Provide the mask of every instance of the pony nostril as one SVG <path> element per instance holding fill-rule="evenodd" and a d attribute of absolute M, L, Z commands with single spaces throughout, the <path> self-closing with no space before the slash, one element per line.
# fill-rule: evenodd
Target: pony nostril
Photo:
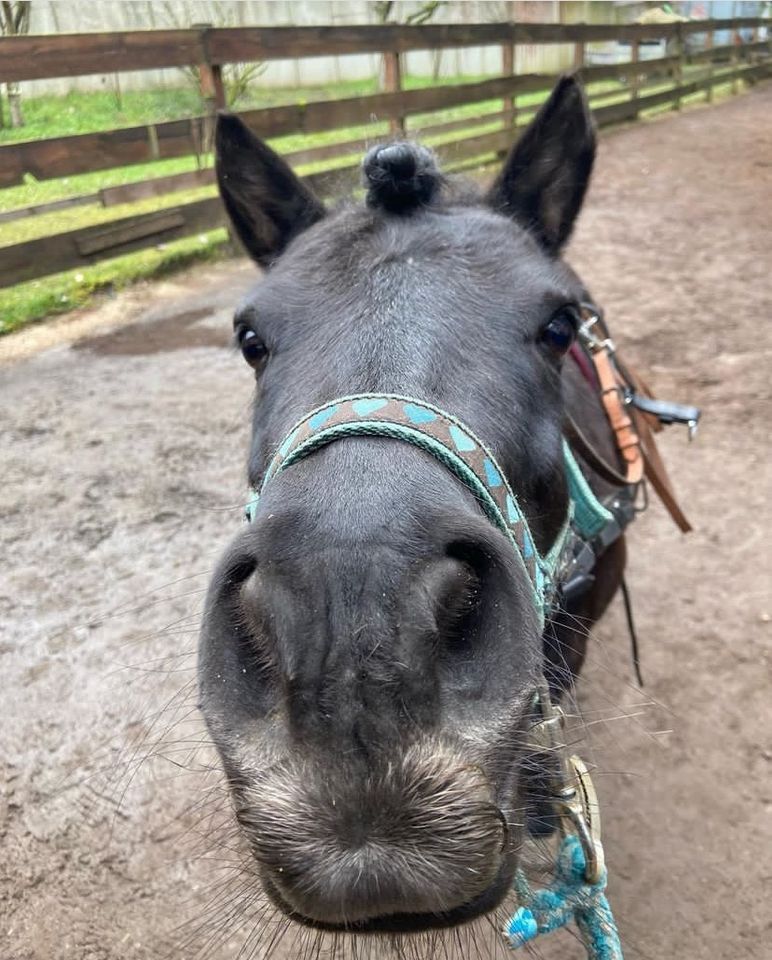
<path fill-rule="evenodd" d="M 465 622 L 476 605 L 480 590 L 480 580 L 474 567 L 464 559 L 449 556 L 432 566 L 426 577 L 426 590 L 431 600 L 438 636 L 444 642 L 458 642 L 463 635 Z"/>
<path fill-rule="evenodd" d="M 484 577 L 491 563 L 491 558 L 483 546 L 470 540 L 460 539 L 451 542 L 446 549 L 446 555 L 465 564 L 480 580 Z"/>

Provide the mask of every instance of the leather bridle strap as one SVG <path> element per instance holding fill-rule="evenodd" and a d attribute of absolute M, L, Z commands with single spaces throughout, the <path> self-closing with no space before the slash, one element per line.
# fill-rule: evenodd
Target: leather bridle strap
<path fill-rule="evenodd" d="M 574 419 L 570 414 L 566 413 L 564 421 L 564 434 L 571 447 L 597 476 L 615 486 L 624 487 L 628 484 L 627 478 L 604 460 L 592 445 Z"/>
<path fill-rule="evenodd" d="M 631 406 L 633 428 L 637 433 L 643 465 L 643 474 L 650 483 L 673 520 L 680 530 L 685 533 L 691 531 L 692 527 L 678 502 L 663 461 L 659 453 L 653 433 L 660 425 L 658 420 L 653 426 L 651 416 Z M 600 456 L 571 415 L 567 414 L 564 423 L 564 434 L 571 447 L 598 477 L 615 486 L 626 487 L 630 482 L 627 477 L 609 464 Z M 635 374 L 627 367 L 625 371 L 635 383 Z"/>
<path fill-rule="evenodd" d="M 642 480 L 644 473 L 644 462 L 640 439 L 633 422 L 627 411 L 624 396 L 626 384 L 613 365 L 609 350 L 604 345 L 592 350 L 591 356 L 600 384 L 602 402 L 616 441 L 617 447 L 626 466 L 624 483 L 628 485 L 636 485 Z"/>
<path fill-rule="evenodd" d="M 678 503 L 665 467 L 660 455 L 650 426 L 646 415 L 634 408 L 632 413 L 640 439 L 646 477 L 649 481 L 673 520 L 682 532 L 686 533 L 691 531 L 692 527 Z"/>
<path fill-rule="evenodd" d="M 570 415 L 566 419 L 564 431 L 568 440 L 579 455 L 599 477 L 617 486 L 635 486 L 646 476 L 673 520 L 682 532 L 689 532 L 692 528 L 677 500 L 653 435 L 662 426 L 655 417 L 639 410 L 629 401 L 635 391 L 642 396 L 653 397 L 650 388 L 637 373 L 616 358 L 614 348 L 602 319 L 589 305 L 584 312 L 585 321 L 580 332 L 594 367 L 601 393 L 601 399 L 621 457 L 626 467 L 624 475 L 608 464 L 597 452 Z M 591 329 L 597 323 L 605 338 L 596 337 Z"/>

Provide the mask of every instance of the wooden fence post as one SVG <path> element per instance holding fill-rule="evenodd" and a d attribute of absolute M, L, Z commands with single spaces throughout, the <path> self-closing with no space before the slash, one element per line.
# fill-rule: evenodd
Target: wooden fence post
<path fill-rule="evenodd" d="M 636 39 L 631 42 L 631 61 L 635 66 L 634 72 L 631 76 L 630 84 L 631 90 L 631 99 L 637 99 L 639 96 L 640 80 L 640 76 L 638 72 L 638 66 L 640 59 L 640 41 Z"/>
<path fill-rule="evenodd" d="M 713 82 L 712 84 L 714 70 L 713 63 L 713 56 L 712 52 L 714 44 L 714 32 L 711 28 L 707 33 L 706 38 L 706 49 L 710 50 L 711 54 L 708 63 L 708 76 L 707 78 L 709 82 L 706 91 L 706 102 L 711 103 L 713 100 Z"/>
<path fill-rule="evenodd" d="M 206 105 L 208 114 L 214 114 L 219 109 L 225 109 L 227 105 L 226 96 L 222 76 L 221 65 L 202 64 L 198 67 L 201 93 Z"/>
<path fill-rule="evenodd" d="M 685 51 L 685 43 L 680 22 L 676 24 L 676 50 L 677 60 L 674 72 L 674 79 L 677 88 L 680 88 L 683 82 L 683 70 Z M 680 95 L 676 95 L 673 102 L 673 109 L 677 111 L 681 110 L 682 105 Z"/>
<path fill-rule="evenodd" d="M 502 76 L 513 76 L 515 72 L 515 48 L 512 43 L 502 44 Z M 509 125 L 514 126 L 516 122 L 517 108 L 516 96 L 514 94 L 503 98 L 503 108 L 505 112 L 504 123 L 505 127 Z"/>
<path fill-rule="evenodd" d="M 580 70 L 584 66 L 585 58 L 585 41 L 575 42 L 574 53 L 574 70 Z"/>
<path fill-rule="evenodd" d="M 392 51 L 387 51 L 383 53 L 384 71 L 384 89 L 388 92 L 398 92 L 401 88 L 401 66 L 399 53 Z M 389 119 L 390 131 L 392 135 L 405 136 L 405 117 L 398 114 L 390 114 Z"/>
<path fill-rule="evenodd" d="M 209 152 L 212 148 L 214 136 L 215 118 L 218 109 L 225 109 L 228 105 L 222 77 L 222 70 L 219 64 L 212 65 L 208 61 L 197 66 L 200 93 L 204 102 L 206 120 L 202 129 L 201 145 L 203 152 Z M 202 37 L 202 46 L 206 52 L 206 33 L 211 28 L 211 24 L 195 24 L 194 28 L 200 30 Z"/>
<path fill-rule="evenodd" d="M 739 30 L 735 29 L 732 36 L 732 47 L 731 64 L 734 71 L 737 68 L 739 60 L 738 48 L 739 48 L 741 41 Z M 735 78 L 733 78 L 731 86 L 733 96 L 739 92 L 739 81 Z"/>

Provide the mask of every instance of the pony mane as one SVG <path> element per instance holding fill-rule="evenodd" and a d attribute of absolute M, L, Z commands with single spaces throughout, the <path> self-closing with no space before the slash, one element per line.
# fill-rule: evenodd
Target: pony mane
<path fill-rule="evenodd" d="M 435 154 L 424 146 L 409 142 L 395 142 L 387 144 L 375 146 L 366 155 L 363 162 L 363 178 L 367 189 L 366 202 L 368 207 L 400 215 L 408 215 L 416 209 L 433 205 L 438 198 L 445 181 L 437 166 Z"/>

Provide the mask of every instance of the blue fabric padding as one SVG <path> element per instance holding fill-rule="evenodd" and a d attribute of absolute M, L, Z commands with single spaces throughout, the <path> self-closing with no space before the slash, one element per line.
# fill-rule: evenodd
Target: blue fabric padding
<path fill-rule="evenodd" d="M 609 510 L 603 506 L 593 492 L 581 471 L 567 442 L 564 440 L 564 457 L 570 497 L 574 505 L 574 525 L 581 536 L 587 539 L 591 539 L 597 536 L 609 522 L 613 521 L 613 516 Z"/>
<path fill-rule="evenodd" d="M 605 891 L 607 879 L 606 870 L 596 884 L 588 884 L 585 879 L 586 857 L 577 836 L 568 835 L 563 838 L 558 853 L 554 879 L 547 889 L 532 891 L 520 870 L 516 877 L 515 886 L 521 905 L 507 924 L 505 934 L 512 948 L 516 949 L 544 934 L 552 932 L 575 920 L 589 960 L 624 960 L 617 928 Z"/>

